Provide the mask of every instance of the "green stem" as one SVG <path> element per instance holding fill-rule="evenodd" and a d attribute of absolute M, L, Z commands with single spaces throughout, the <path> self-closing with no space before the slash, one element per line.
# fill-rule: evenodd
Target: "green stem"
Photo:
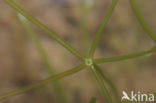
<path fill-rule="evenodd" d="M 32 40 L 36 47 L 36 48 L 38 51 L 48 71 L 48 72 L 51 76 L 55 75 L 54 68 L 50 62 L 50 60 L 46 54 L 46 53 L 43 48 L 38 37 L 36 35 L 35 31 L 34 31 L 29 23 L 25 17 L 17 13 L 18 17 L 23 25 L 24 29 L 27 31 L 29 36 Z M 68 103 L 67 96 L 66 98 L 65 92 L 63 88 L 59 82 L 57 81 L 55 81 L 54 86 L 55 89 L 57 93 L 61 99 L 60 99 L 62 103 Z"/>
<path fill-rule="evenodd" d="M 116 62 L 126 60 L 133 59 L 144 56 L 145 55 L 149 54 L 153 52 L 156 52 L 156 47 L 152 48 L 148 50 L 136 53 L 130 54 L 119 56 L 108 58 L 103 58 L 95 59 L 94 61 L 95 63 L 99 63 L 112 62 Z"/>
<path fill-rule="evenodd" d="M 96 67 L 97 66 L 93 65 L 91 66 L 91 70 L 97 81 L 101 89 L 104 96 L 105 96 L 108 103 L 113 103 L 110 95 L 107 89 L 104 84 L 101 76 L 96 69 Z"/>
<path fill-rule="evenodd" d="M 89 52 L 89 57 L 92 58 L 93 56 L 97 45 L 104 30 L 108 21 L 109 20 L 116 5 L 118 1 L 119 0 L 113 0 L 111 5 L 108 10 L 105 17 L 104 18 L 104 19 L 101 26 L 100 27 L 96 35 L 95 39 L 94 39 Z"/>
<path fill-rule="evenodd" d="M 90 103 L 96 103 L 96 97 L 92 97 L 90 101 Z"/>
<path fill-rule="evenodd" d="M 35 83 L 30 85 L 17 90 L 12 91 L 1 95 L 0 97 L 0 101 L 1 101 L 8 98 L 21 94 L 27 92 L 31 90 L 42 86 L 47 84 L 51 82 L 53 82 L 59 79 L 61 79 L 68 76 L 76 73 L 80 71 L 85 68 L 85 64 L 80 64 L 82 65 L 77 66 L 74 68 L 69 70 L 56 75 L 55 75 L 43 80 L 41 80 Z"/>
<path fill-rule="evenodd" d="M 95 64 L 95 68 L 100 75 L 102 76 L 103 80 L 107 83 L 114 93 L 116 98 L 116 103 L 121 103 L 120 96 L 117 89 L 113 83 L 104 73 L 100 68 L 99 66 Z"/>
<path fill-rule="evenodd" d="M 23 9 L 17 4 L 12 0 L 4 0 L 5 2 L 18 12 L 26 18 L 37 26 L 42 30 L 48 34 L 48 35 L 54 39 L 60 44 L 64 47 L 74 55 L 79 58 L 79 59 L 83 61 L 84 60 L 84 56 L 79 53 L 78 51 L 73 48 L 60 37 L 54 32 L 50 30 L 50 29 L 40 22 L 35 18 Z"/>
<path fill-rule="evenodd" d="M 138 4 L 137 6 L 136 0 L 130 0 L 130 3 L 133 10 L 137 19 L 142 27 L 145 31 L 151 38 L 156 44 L 156 33 L 153 32 L 150 27 L 147 23 L 143 17 L 143 16 L 140 10 Z"/>
<path fill-rule="evenodd" d="M 88 10 L 85 0 L 82 2 L 81 8 L 82 12 L 82 19 L 81 28 L 82 34 L 81 32 L 82 38 L 82 44 L 84 53 L 86 54 L 89 47 L 89 43 L 90 41 L 88 32 L 86 23 L 87 21 Z"/>
<path fill-rule="evenodd" d="M 50 61 L 47 55 L 46 54 L 46 53 L 43 48 L 43 47 L 40 42 L 39 38 L 37 37 L 35 32 L 32 28 L 28 22 L 29 21 L 23 20 L 22 20 L 20 16 L 18 16 L 20 20 L 23 25 L 24 28 L 33 42 L 42 59 L 47 68 L 50 73 L 51 71 L 51 75 L 52 75 L 56 74 L 51 70 L 54 68 L 50 62 Z M 20 15 L 19 13 L 18 15 Z"/>

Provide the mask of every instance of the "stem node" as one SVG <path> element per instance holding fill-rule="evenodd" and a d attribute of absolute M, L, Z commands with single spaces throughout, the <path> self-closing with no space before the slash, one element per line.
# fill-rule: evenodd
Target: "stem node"
<path fill-rule="evenodd" d="M 92 59 L 90 58 L 86 58 L 85 61 L 85 65 L 91 67 L 94 63 Z"/>

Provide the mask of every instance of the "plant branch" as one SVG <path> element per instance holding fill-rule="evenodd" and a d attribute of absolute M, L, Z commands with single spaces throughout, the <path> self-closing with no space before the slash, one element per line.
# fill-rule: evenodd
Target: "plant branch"
<path fill-rule="evenodd" d="M 90 103 L 96 103 L 96 97 L 92 97 L 90 100 Z"/>
<path fill-rule="evenodd" d="M 108 91 L 103 82 L 103 80 L 101 76 L 97 70 L 96 71 L 96 67 L 97 66 L 93 65 L 90 67 L 92 72 L 98 83 L 101 89 L 104 96 L 105 96 L 108 103 L 113 103 L 110 95 Z"/>
<path fill-rule="evenodd" d="M 92 58 L 93 56 L 97 45 L 104 30 L 108 21 L 109 20 L 116 5 L 118 1 L 119 0 L 113 0 L 111 6 L 109 7 L 105 17 L 104 18 L 104 19 L 101 26 L 100 27 L 98 31 L 94 40 L 93 41 L 89 51 L 89 57 Z"/>
<path fill-rule="evenodd" d="M 29 23 L 29 21 L 23 16 L 18 13 L 17 14 L 17 15 L 23 26 L 25 30 L 26 31 L 33 42 L 42 59 L 45 65 L 47 70 L 48 70 L 49 75 L 51 76 L 55 75 L 54 68 L 54 67 L 50 62 L 50 60 L 46 54 L 46 53 L 43 47 L 40 42 L 40 41 L 35 32 Z M 63 88 L 59 82 L 57 81 L 54 82 L 54 87 L 56 91 L 60 98 L 60 101 L 63 103 L 68 103 L 67 96 L 66 98 L 65 92 Z"/>
<path fill-rule="evenodd" d="M 107 83 L 114 93 L 116 99 L 116 103 L 120 103 L 121 101 L 120 100 L 120 96 L 117 89 L 114 84 L 104 73 L 99 66 L 95 64 L 95 68 L 100 75 L 102 76 L 103 80 Z"/>
<path fill-rule="evenodd" d="M 46 53 L 43 48 L 43 47 L 40 42 L 40 41 L 35 32 L 32 28 L 30 24 L 28 22 L 26 18 L 18 13 L 18 16 L 25 30 L 33 42 L 42 59 L 45 65 L 49 72 L 51 72 L 51 76 L 52 75 L 56 74 L 51 70 L 54 68 L 50 62 L 50 61 L 47 55 L 46 54 Z"/>
<path fill-rule="evenodd" d="M 99 63 L 112 62 L 116 62 L 126 60 L 133 59 L 144 56 L 153 52 L 156 52 L 156 47 L 152 48 L 148 50 L 136 53 L 130 54 L 119 56 L 108 58 L 103 58 L 95 59 L 94 61 L 95 63 Z"/>
<path fill-rule="evenodd" d="M 130 3 L 134 13 L 135 13 L 135 15 L 138 21 L 142 27 L 149 36 L 155 43 L 156 45 L 156 33 L 153 32 L 143 17 L 143 16 L 140 10 L 138 4 L 137 6 L 136 0 L 130 0 Z"/>
<path fill-rule="evenodd" d="M 84 56 L 79 53 L 78 51 L 73 48 L 67 43 L 59 36 L 54 32 L 47 27 L 43 24 L 40 22 L 35 18 L 23 9 L 16 3 L 12 0 L 4 0 L 5 2 L 15 10 L 18 12 L 26 18 L 37 26 L 42 30 L 48 34 L 48 35 L 54 39 L 60 44 L 74 55 L 79 58 L 79 59 L 83 61 L 84 60 Z"/>
<path fill-rule="evenodd" d="M 82 18 L 81 23 L 81 30 L 82 44 L 83 50 L 85 54 L 86 55 L 88 51 L 90 41 L 88 29 L 87 31 L 87 19 L 89 12 L 86 2 L 86 0 L 83 0 L 81 6 L 82 16 L 81 20 Z"/>
<path fill-rule="evenodd" d="M 8 98 L 21 94 L 27 92 L 31 90 L 42 86 L 47 84 L 51 82 L 53 82 L 59 79 L 61 79 L 68 76 L 76 73 L 80 71 L 85 68 L 85 64 L 80 64 L 82 65 L 77 66 L 74 68 L 69 70 L 56 75 L 55 75 L 43 80 L 41 80 L 35 83 L 30 85 L 17 90 L 12 91 L 1 95 L 0 97 L 0 101 L 1 101 Z"/>

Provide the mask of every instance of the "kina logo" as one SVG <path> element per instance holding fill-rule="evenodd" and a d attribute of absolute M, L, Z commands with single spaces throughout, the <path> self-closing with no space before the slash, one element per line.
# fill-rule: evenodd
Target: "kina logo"
<path fill-rule="evenodd" d="M 122 91 L 123 97 L 122 95 L 121 101 L 126 100 L 136 102 L 154 102 L 155 101 L 155 97 L 154 94 L 143 94 L 139 91 L 136 93 L 133 92 L 135 91 L 131 91 L 130 96 L 124 91 Z"/>

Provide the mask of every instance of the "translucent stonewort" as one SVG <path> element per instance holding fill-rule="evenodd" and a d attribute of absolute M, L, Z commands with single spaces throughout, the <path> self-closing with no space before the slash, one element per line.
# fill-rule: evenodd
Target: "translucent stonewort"
<path fill-rule="evenodd" d="M 4 1 L 11 7 L 26 18 L 28 20 L 33 23 L 55 40 L 70 52 L 80 60 L 83 62 L 82 64 L 75 67 L 74 68 L 67 71 L 63 72 L 59 74 L 56 74 L 48 78 L 37 82 L 33 84 L 20 89 L 16 90 L 3 94 L 0 96 L 0 100 L 8 99 L 9 98 L 26 92 L 39 87 L 47 84 L 56 80 L 61 79 L 67 76 L 69 76 L 82 70 L 87 66 L 91 67 L 90 71 L 91 70 L 98 83 L 101 88 L 101 90 L 108 103 L 114 103 L 106 87 L 105 88 L 104 80 L 106 83 L 106 79 L 105 79 L 103 74 L 101 73 L 102 71 L 98 72 L 100 68 L 96 69 L 96 65 L 100 63 L 110 62 L 114 62 L 124 60 L 132 59 L 144 56 L 153 52 L 156 52 L 156 48 L 155 47 L 148 50 L 136 53 L 129 54 L 115 57 L 107 58 L 100 58 L 94 59 L 94 53 L 100 38 L 108 21 L 109 20 L 112 13 L 113 12 L 118 1 L 119 0 L 112 0 L 112 2 L 100 27 L 94 40 L 88 52 L 87 56 L 84 56 L 78 51 L 72 47 L 59 36 L 54 32 L 47 27 L 23 9 L 17 4 L 12 0 L 2 0 Z M 156 43 L 156 37 L 154 32 L 152 32 L 152 31 L 143 18 L 138 7 L 136 3 L 136 0 L 129 0 L 136 16 L 139 22 L 148 35 L 150 36 L 152 40 Z"/>

